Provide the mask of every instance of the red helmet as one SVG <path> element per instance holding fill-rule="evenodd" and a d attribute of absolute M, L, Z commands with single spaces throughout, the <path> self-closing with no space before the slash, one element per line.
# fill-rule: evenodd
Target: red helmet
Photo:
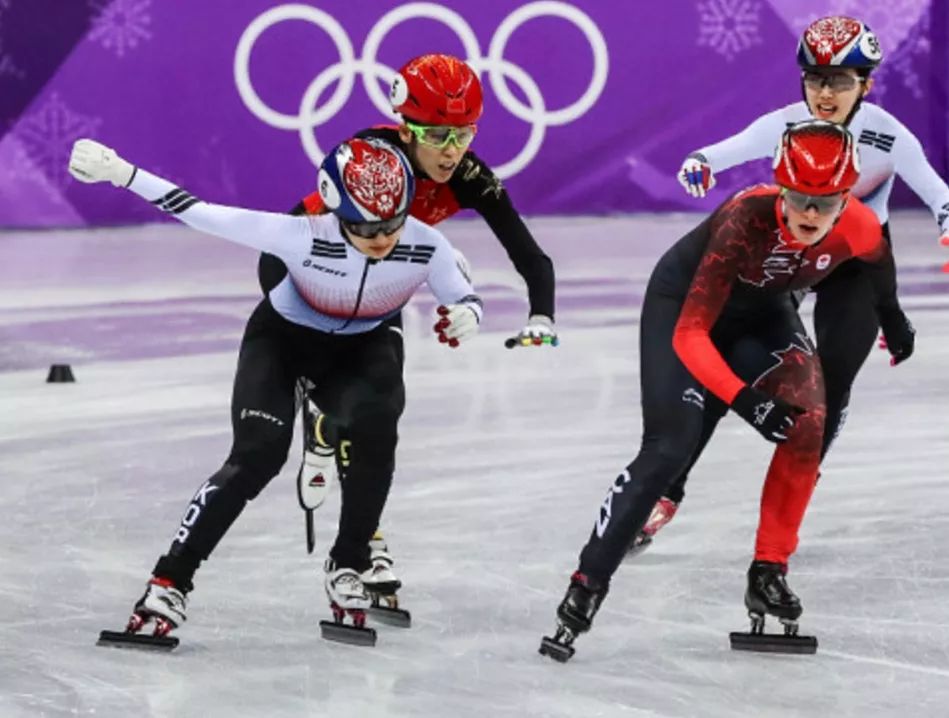
<path fill-rule="evenodd" d="M 859 176 L 859 163 L 856 146 L 852 136 L 844 126 L 831 122 L 819 120 L 809 120 L 792 125 L 784 132 L 774 158 L 775 183 L 785 188 L 811 195 L 826 195 L 846 191 L 854 186 Z"/>
<path fill-rule="evenodd" d="M 868 71 L 877 67 L 882 60 L 882 54 L 877 36 L 862 22 L 852 18 L 841 16 L 831 16 L 818 19 L 807 27 L 799 40 L 797 56 L 798 64 L 803 68 L 841 67 Z"/>
<path fill-rule="evenodd" d="M 483 106 L 482 88 L 479 79 L 468 65 L 456 57 L 440 54 L 429 54 L 413 59 L 403 66 L 393 80 L 390 92 L 390 100 L 394 110 L 405 118 L 422 124 L 462 126 L 476 123 L 482 114 Z"/>

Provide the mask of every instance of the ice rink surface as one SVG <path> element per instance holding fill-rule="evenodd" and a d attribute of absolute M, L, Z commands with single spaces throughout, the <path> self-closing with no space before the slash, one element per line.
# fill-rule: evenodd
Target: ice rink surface
<path fill-rule="evenodd" d="M 730 652 L 727 633 L 747 627 L 742 598 L 770 446 L 736 418 L 727 419 L 697 468 L 681 511 L 648 552 L 622 566 L 592 632 L 578 639 L 575 659 L 562 666 L 536 654 L 608 486 L 637 450 L 640 432 L 637 338 L 641 294 L 657 255 L 698 220 L 696 216 L 532 220 L 529 225 L 557 263 L 560 348 L 505 351 L 502 339 L 521 325 L 526 313 L 522 284 L 483 222 L 457 220 L 442 228 L 468 256 L 486 301 L 483 334 L 458 351 L 437 344 L 431 331 L 434 301 L 425 294 L 405 310 L 408 404 L 402 424 L 397 473 L 383 523 L 415 624 L 408 630 L 380 626 L 376 648 L 350 647 L 321 641 L 317 623 L 328 616 L 320 563 L 335 533 L 338 493 L 319 511 L 318 556 L 307 556 L 295 485 L 299 438 L 281 475 L 247 509 L 197 576 L 178 651 L 165 655 L 97 648 L 94 640 L 102 628 L 120 629 L 194 491 L 223 461 L 230 443 L 228 404 L 241 326 L 258 298 L 254 253 L 170 224 L 99 232 L 0 233 L 0 599 L 0 717 L 72 716 L 200 718 L 330 716 L 483 718 L 633 716 L 939 716 L 949 704 L 949 416 L 949 280 L 931 216 L 911 211 L 892 218 L 904 306 L 918 329 L 917 353 L 907 364 L 891 369 L 884 352 L 872 354 L 858 380 L 847 426 L 826 463 L 791 564 L 790 581 L 805 605 L 801 631 L 819 636 L 817 656 L 771 656 Z M 72 363 L 78 381 L 71 386 L 43 383 L 52 362 Z"/>

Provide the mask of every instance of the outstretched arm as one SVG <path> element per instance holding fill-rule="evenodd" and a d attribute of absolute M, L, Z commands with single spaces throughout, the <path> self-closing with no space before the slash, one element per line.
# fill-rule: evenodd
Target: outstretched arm
<path fill-rule="evenodd" d="M 949 186 L 939 175 L 928 161 L 921 143 L 908 129 L 900 124 L 900 132 L 893 146 L 897 173 L 931 210 L 939 226 L 940 244 L 949 248 Z M 944 271 L 949 271 L 949 264 L 945 264 Z"/>
<path fill-rule="evenodd" d="M 752 160 L 772 155 L 786 125 L 786 112 L 782 109 L 761 116 L 741 131 L 715 144 L 700 148 L 688 155 L 680 168 L 677 178 L 679 182 L 692 197 L 701 198 L 716 184 L 715 173 Z"/>
<path fill-rule="evenodd" d="M 109 182 L 118 187 L 125 187 L 195 229 L 250 247 L 283 257 L 311 244 L 312 232 L 307 218 L 217 205 L 204 202 L 172 183 L 130 164 L 109 148 L 93 140 L 81 139 L 75 143 L 69 162 L 69 172 L 77 179 L 85 183 Z"/>
<path fill-rule="evenodd" d="M 555 296 L 555 275 L 552 261 L 538 244 L 513 204 L 504 186 L 487 165 L 472 152 L 468 150 L 451 180 L 451 187 L 462 207 L 475 209 L 485 220 L 505 250 L 515 269 L 528 286 L 529 314 L 527 323 L 516 336 L 508 340 L 507 346 L 556 345 L 557 336 L 554 326 Z"/>

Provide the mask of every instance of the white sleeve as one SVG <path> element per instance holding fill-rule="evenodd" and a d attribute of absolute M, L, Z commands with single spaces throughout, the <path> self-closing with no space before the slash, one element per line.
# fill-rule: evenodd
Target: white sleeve
<path fill-rule="evenodd" d="M 207 203 L 198 199 L 170 182 L 138 168 L 127 188 L 194 229 L 285 258 L 299 252 L 304 247 L 309 248 L 312 242 L 312 232 L 307 217 L 251 210 Z"/>
<path fill-rule="evenodd" d="M 466 304 L 474 311 L 480 323 L 482 316 L 482 302 L 456 260 L 455 253 L 448 240 L 441 236 L 431 260 L 427 283 L 432 292 L 441 304 L 447 305 L 454 304 Z"/>
<path fill-rule="evenodd" d="M 697 152 L 705 157 L 713 172 L 718 172 L 755 159 L 772 156 L 787 125 L 787 117 L 785 109 L 780 109 L 760 117 L 738 133 L 718 143 L 701 148 Z"/>
<path fill-rule="evenodd" d="M 949 232 L 949 187 L 929 163 L 919 140 L 902 123 L 897 123 L 897 138 L 894 144 L 894 161 L 895 171 L 928 207 L 936 218 L 942 232 Z"/>

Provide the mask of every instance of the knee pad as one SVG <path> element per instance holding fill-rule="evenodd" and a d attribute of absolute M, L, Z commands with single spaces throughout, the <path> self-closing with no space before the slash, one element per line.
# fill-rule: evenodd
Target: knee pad
<path fill-rule="evenodd" d="M 286 461 L 286 452 L 241 451 L 232 453 L 222 469 L 216 476 L 221 475 L 226 476 L 226 481 L 236 484 L 240 494 L 248 501 L 254 499 L 281 469 Z"/>

